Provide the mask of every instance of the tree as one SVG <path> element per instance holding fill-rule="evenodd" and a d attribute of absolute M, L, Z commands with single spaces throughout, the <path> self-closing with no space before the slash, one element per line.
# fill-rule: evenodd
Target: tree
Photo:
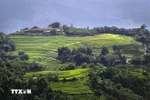
<path fill-rule="evenodd" d="M 40 28 L 38 26 L 34 26 L 30 29 L 35 29 Z"/>
<path fill-rule="evenodd" d="M 3 36 L 5 34 L 2 32 L 0 32 L 0 36 Z"/>
<path fill-rule="evenodd" d="M 132 58 L 131 63 L 135 65 L 140 65 L 141 63 L 141 58 L 137 56 L 136 56 Z"/>
<path fill-rule="evenodd" d="M 143 56 L 145 60 L 144 62 L 145 64 L 150 63 L 150 54 L 147 54 Z"/>
<path fill-rule="evenodd" d="M 20 30 L 28 30 L 29 28 L 30 27 L 26 27 L 22 29 Z"/>
<path fill-rule="evenodd" d="M 5 37 L 3 33 L 0 33 L 1 34 L 0 39 L 0 51 L 9 52 L 10 51 L 14 51 L 16 47 L 15 43 L 10 39 L 6 36 Z"/>
<path fill-rule="evenodd" d="M 142 43 L 145 43 L 146 39 L 146 37 L 144 36 L 138 36 L 137 38 L 137 42 L 138 41 Z"/>
<path fill-rule="evenodd" d="M 50 28 L 50 27 L 53 28 L 60 28 L 60 23 L 59 22 L 55 22 L 47 26 Z"/>
<path fill-rule="evenodd" d="M 54 29 L 50 32 L 52 36 L 53 35 L 56 35 L 57 33 L 58 32 Z"/>
<path fill-rule="evenodd" d="M 63 48 L 58 48 L 58 59 L 62 61 L 63 62 L 69 61 L 71 57 L 71 50 L 67 47 L 61 47 Z"/>
<path fill-rule="evenodd" d="M 71 70 L 76 68 L 77 67 L 73 64 L 69 64 L 65 69 L 66 70 Z"/>
<path fill-rule="evenodd" d="M 147 27 L 144 23 L 141 27 L 141 29 L 145 29 Z"/>
<path fill-rule="evenodd" d="M 93 54 L 92 53 L 92 49 L 88 47 L 86 49 L 87 52 L 85 52 L 89 55 Z"/>
<path fill-rule="evenodd" d="M 21 60 L 28 60 L 29 58 L 29 56 L 22 51 L 19 51 L 18 53 L 20 61 Z"/>
<path fill-rule="evenodd" d="M 108 48 L 104 46 L 103 45 L 101 52 L 102 55 L 105 55 L 109 53 Z"/>
<path fill-rule="evenodd" d="M 76 65 L 80 65 L 84 63 L 85 62 L 89 62 L 89 57 L 86 55 L 82 53 L 79 53 L 74 56 L 74 60 L 76 63 Z"/>
<path fill-rule="evenodd" d="M 64 31 L 65 32 L 69 30 L 69 27 L 67 25 L 63 25 L 62 27 Z"/>
<path fill-rule="evenodd" d="M 119 51 L 119 49 L 118 45 L 113 45 L 113 48 L 114 52 Z"/>

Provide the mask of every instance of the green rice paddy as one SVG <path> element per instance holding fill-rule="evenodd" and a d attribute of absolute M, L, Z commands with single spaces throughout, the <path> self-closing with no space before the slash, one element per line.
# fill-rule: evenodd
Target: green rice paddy
<path fill-rule="evenodd" d="M 87 46 L 92 48 L 94 54 L 99 54 L 102 46 L 106 46 L 108 47 L 110 52 L 113 52 L 112 47 L 114 44 L 118 45 L 122 48 L 121 51 L 122 53 L 128 57 L 138 54 L 143 53 L 144 51 L 142 48 L 142 47 L 141 43 L 137 42 L 131 37 L 119 35 L 109 34 L 103 34 L 99 35 L 82 37 L 76 37 L 58 36 L 18 36 L 10 36 L 11 39 L 15 41 L 17 50 L 16 50 L 15 54 L 16 53 L 19 51 L 23 51 L 27 54 L 29 55 L 30 59 L 29 61 L 33 61 L 37 62 L 46 67 L 46 71 L 47 69 L 52 70 L 58 70 L 59 67 L 63 65 L 59 62 L 61 61 L 56 60 L 57 54 L 57 49 L 60 47 L 66 46 L 70 48 L 70 49 L 74 48 L 85 47 Z M 138 47 L 138 51 L 137 49 Z"/>
<path fill-rule="evenodd" d="M 50 82 L 52 89 L 56 90 L 60 90 L 69 94 L 76 94 L 87 93 L 91 94 L 92 90 L 87 86 L 86 82 L 88 78 L 87 76 L 88 74 L 88 68 L 82 68 L 71 70 L 63 71 L 59 71 L 59 68 L 63 66 L 60 61 L 56 60 L 57 54 L 57 49 L 60 47 L 66 46 L 70 48 L 70 49 L 74 48 L 85 47 L 90 47 L 93 49 L 93 53 L 98 55 L 100 53 L 102 45 L 103 46 L 107 46 L 111 54 L 112 51 L 113 53 L 112 46 L 115 44 L 120 46 L 121 52 L 124 55 L 128 57 L 142 53 L 144 53 L 144 51 L 141 43 L 137 42 L 131 37 L 118 35 L 110 34 L 102 34 L 100 35 L 81 37 L 77 37 L 57 36 L 27 36 L 29 35 L 23 36 L 10 36 L 10 37 L 16 44 L 16 52 L 13 53 L 16 54 L 19 52 L 17 51 L 23 51 L 27 54 L 29 55 L 29 61 L 32 62 L 32 61 L 37 62 L 46 67 L 47 68 L 43 71 L 26 73 L 25 77 L 28 78 L 34 76 L 32 75 L 38 76 L 43 75 L 41 76 L 45 77 L 49 74 L 57 74 L 59 77 L 59 82 Z M 67 80 L 74 78 L 78 79 L 76 80 L 78 81 L 72 82 L 69 81 L 65 82 L 61 81 L 65 78 Z"/>

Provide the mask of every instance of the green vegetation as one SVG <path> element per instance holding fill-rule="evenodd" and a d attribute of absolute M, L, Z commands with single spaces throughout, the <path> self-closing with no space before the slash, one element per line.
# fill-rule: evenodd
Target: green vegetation
<path fill-rule="evenodd" d="M 33 76 L 37 77 L 41 76 L 46 78 L 49 74 L 57 74 L 59 78 L 59 82 L 51 82 L 50 84 L 52 88 L 52 89 L 56 90 L 60 90 L 67 93 L 72 94 L 88 93 L 92 93 L 91 89 L 88 87 L 89 86 L 85 84 L 88 78 L 87 76 L 88 74 L 88 68 L 83 68 L 85 69 L 79 69 L 64 71 L 46 71 L 32 72 L 26 73 L 25 77 L 28 78 L 29 78 Z M 71 82 L 70 80 L 74 78 L 78 79 L 76 80 L 78 81 Z M 66 82 L 62 81 L 65 79 L 66 79 Z"/>
<path fill-rule="evenodd" d="M 83 82 L 78 81 L 76 82 L 64 82 L 66 83 L 61 82 L 57 82 L 53 83 L 52 81 L 51 86 L 54 90 L 61 90 L 63 92 L 70 94 L 83 94 L 81 93 L 86 94 L 92 94 L 93 93 L 89 87 L 87 86 L 89 85 L 83 85 Z"/>
<path fill-rule="evenodd" d="M 34 36 L 30 36 L 27 32 L 31 31 L 26 31 L 27 35 L 10 35 L 8 36 L 0 32 L 0 75 L 0 98 L 3 100 L 13 99 L 14 100 L 21 100 L 25 99 L 30 100 L 149 100 L 150 96 L 150 47 L 150 32 L 146 29 L 144 23 L 141 28 L 133 29 L 128 29 L 113 27 L 99 27 L 91 29 L 87 28 L 75 28 L 72 26 L 68 27 L 67 25 L 60 26 L 60 22 L 56 22 L 49 25 L 50 27 L 59 29 L 54 31 L 59 32 L 63 30 L 63 35 L 57 34 L 48 34 L 52 36 L 36 36 L 34 31 L 32 31 Z M 32 95 L 12 95 L 10 89 L 19 87 L 20 89 L 27 88 L 32 89 Z M 39 29 L 35 32 L 46 32 L 34 25 L 33 29 Z"/>
<path fill-rule="evenodd" d="M 149 95 L 150 87 L 149 81 L 150 79 L 149 72 L 148 70 L 144 70 L 142 71 L 139 69 L 131 69 L 133 68 L 125 69 L 121 69 L 117 68 L 109 67 L 105 69 L 103 67 L 105 66 L 101 65 L 95 65 L 91 67 L 89 74 L 89 79 L 90 87 L 94 89 L 94 94 L 98 96 L 104 95 L 108 98 L 106 99 L 114 100 L 112 99 L 121 100 L 140 100 L 143 98 L 145 98 L 147 100 L 149 99 Z"/>
<path fill-rule="evenodd" d="M 21 51 L 25 51 L 27 55 L 28 54 L 30 58 L 29 61 L 35 61 L 41 64 L 42 65 L 46 66 L 46 69 L 55 70 L 59 70 L 57 69 L 63 65 L 58 61 L 56 60 L 57 54 L 57 49 L 60 47 L 66 46 L 72 49 L 72 48 L 87 47 L 93 48 L 94 55 L 95 54 L 99 54 L 100 51 L 102 46 L 104 45 L 108 47 L 109 51 L 112 52 L 112 47 L 114 44 L 119 45 L 122 47 L 121 52 L 127 56 L 130 57 L 138 53 L 135 52 L 137 52 L 141 54 L 145 51 L 141 48 L 143 48 L 141 44 L 142 43 L 137 42 L 131 37 L 124 36 L 111 34 L 102 34 L 100 35 L 91 36 L 83 37 L 76 37 L 58 36 L 10 36 L 10 37 L 16 44 L 16 52 Z M 130 51 L 134 51 L 134 52 L 130 52 Z M 126 48 L 123 47 L 125 46 Z M 138 50 L 136 49 L 139 48 Z M 128 48 L 130 49 L 127 49 Z"/>
<path fill-rule="evenodd" d="M 63 80 L 63 78 L 69 79 L 74 77 L 77 78 L 83 77 L 87 76 L 88 72 L 87 70 L 89 69 L 85 68 L 83 69 L 79 69 L 64 71 L 41 71 L 37 72 L 39 71 L 35 72 L 30 72 L 26 73 L 25 77 L 32 77 L 33 75 L 36 76 L 41 76 L 39 75 L 45 76 L 49 74 L 58 74 L 59 76 L 59 80 Z"/>

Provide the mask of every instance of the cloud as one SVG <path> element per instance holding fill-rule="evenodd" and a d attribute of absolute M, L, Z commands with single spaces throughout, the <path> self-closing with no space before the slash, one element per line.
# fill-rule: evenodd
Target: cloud
<path fill-rule="evenodd" d="M 0 14 L 1 12 L 0 21 L 0 31 L 4 31 L 11 32 L 20 28 L 29 27 L 36 25 L 40 27 L 47 27 L 47 25 L 53 22 L 58 21 L 63 24 L 73 24 L 75 25 L 84 27 L 89 26 L 110 25 L 114 25 L 124 27 L 132 27 L 137 26 L 141 24 L 145 24 L 150 27 L 150 15 L 149 11 L 150 5 L 150 1 L 148 0 L 95 0 L 62 0 L 64 1 L 56 0 L 0 0 L 0 7 L 1 5 Z"/>
<path fill-rule="evenodd" d="M 28 24 L 30 23 L 19 20 L 13 19 L 9 18 L 11 19 L 3 20 L 3 23 L 0 24 L 0 31 L 7 33 L 14 32 L 23 28 L 24 27 L 28 27 L 25 25 L 30 25 Z"/>
<path fill-rule="evenodd" d="M 121 13 L 120 14 L 121 18 L 124 19 L 131 19 L 136 23 L 141 23 L 150 25 L 150 15 L 149 11 L 150 5 L 150 1 L 148 0 L 137 0 L 139 1 L 135 0 L 127 0 L 123 2 L 119 5 L 121 6 L 119 10 L 120 10 Z"/>
<path fill-rule="evenodd" d="M 63 2 L 57 2 L 60 4 L 65 6 L 69 8 L 73 8 L 79 10 L 87 11 L 91 14 L 99 15 L 100 14 L 107 13 L 111 13 L 111 8 L 112 10 L 115 9 L 111 7 L 115 7 L 114 4 L 116 3 L 112 2 L 107 2 L 106 4 L 106 0 L 63 0 Z M 114 1 L 116 1 L 116 0 L 112 0 Z M 113 1 L 111 0 L 109 0 L 111 1 Z"/>
<path fill-rule="evenodd" d="M 53 22 L 57 21 L 61 23 L 65 23 L 70 22 L 70 24 L 73 20 L 72 19 L 68 17 L 63 14 L 60 13 L 59 10 L 63 10 L 61 11 L 66 10 L 61 8 L 59 9 L 56 8 L 60 5 L 57 5 L 57 2 L 55 5 L 55 2 L 47 0 L 41 0 L 43 1 L 39 0 L 31 0 L 35 2 L 32 2 L 32 9 L 34 13 L 33 16 L 32 24 L 38 25 L 42 27 L 47 27 L 47 25 Z"/>
<path fill-rule="evenodd" d="M 142 23 L 138 23 L 131 19 L 120 19 L 120 22 L 123 24 L 128 25 L 134 27 L 138 27 L 142 25 Z"/>

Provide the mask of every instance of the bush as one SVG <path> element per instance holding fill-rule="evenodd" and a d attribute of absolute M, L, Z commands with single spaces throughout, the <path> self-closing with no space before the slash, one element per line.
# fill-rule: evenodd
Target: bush
<path fill-rule="evenodd" d="M 74 64 L 70 64 L 67 66 L 63 66 L 58 70 L 63 70 L 61 71 L 66 70 L 72 70 L 76 68 L 76 65 Z"/>
<path fill-rule="evenodd" d="M 23 67 L 26 72 L 35 71 L 41 71 L 45 69 L 44 67 L 38 64 L 33 62 L 34 63 L 29 63 L 27 64 Z"/>
<path fill-rule="evenodd" d="M 19 51 L 18 54 L 20 60 L 29 60 L 29 56 L 22 51 Z"/>
<path fill-rule="evenodd" d="M 66 70 L 71 70 L 76 68 L 77 67 L 73 64 L 69 64 L 65 69 Z"/>

